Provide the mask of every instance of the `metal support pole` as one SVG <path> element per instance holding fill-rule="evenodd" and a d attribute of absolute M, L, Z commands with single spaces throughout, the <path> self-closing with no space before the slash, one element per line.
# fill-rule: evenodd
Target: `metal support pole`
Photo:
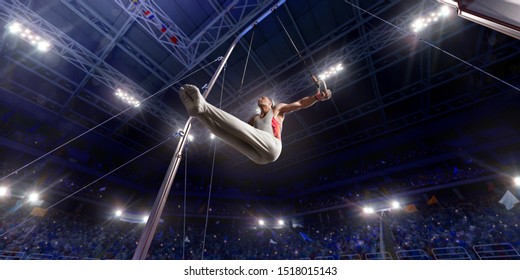
<path fill-rule="evenodd" d="M 384 236 L 383 223 L 384 211 L 381 211 L 380 214 L 380 248 L 380 252 L 384 259 L 385 247 L 384 240 Z"/>
<path fill-rule="evenodd" d="M 190 117 L 185 124 L 181 138 L 178 144 L 160 189 L 153 206 L 149 217 L 144 229 L 133 257 L 134 260 L 144 260 L 146 257 L 162 213 L 165 204 L 172 185 L 182 158 L 182 152 L 187 140 L 187 137 L 191 128 L 191 122 L 192 118 Z M 222 70 L 238 41 L 257 24 L 265 18 L 286 1 L 287 0 L 280 0 L 279 2 L 261 16 L 251 25 L 244 29 L 233 42 L 227 52 L 209 83 L 203 95 L 205 99 L 206 99 Z"/>

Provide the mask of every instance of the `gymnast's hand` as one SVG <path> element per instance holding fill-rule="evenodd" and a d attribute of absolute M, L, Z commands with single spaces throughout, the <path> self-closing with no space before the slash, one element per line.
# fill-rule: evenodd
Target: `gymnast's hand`
<path fill-rule="evenodd" d="M 319 88 L 317 92 L 314 96 L 316 100 L 320 101 L 324 101 L 330 99 L 332 94 L 330 90 L 328 89 L 324 90 L 326 91 L 320 91 Z"/>

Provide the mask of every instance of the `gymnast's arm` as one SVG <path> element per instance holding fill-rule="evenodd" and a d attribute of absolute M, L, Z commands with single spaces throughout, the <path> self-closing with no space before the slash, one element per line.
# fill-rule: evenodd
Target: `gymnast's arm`
<path fill-rule="evenodd" d="M 330 89 L 329 91 L 327 88 L 326 92 L 318 92 L 314 95 L 305 97 L 295 102 L 289 103 L 290 104 L 280 103 L 275 106 L 275 108 L 280 111 L 279 112 L 283 114 L 292 112 L 310 107 L 318 101 L 324 101 L 330 99 L 331 95 Z"/>

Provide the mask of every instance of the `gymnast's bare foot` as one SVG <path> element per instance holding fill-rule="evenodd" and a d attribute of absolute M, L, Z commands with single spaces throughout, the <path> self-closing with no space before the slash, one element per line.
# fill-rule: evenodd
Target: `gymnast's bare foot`
<path fill-rule="evenodd" d="M 195 117 L 203 113 L 205 106 L 205 101 L 198 88 L 194 85 L 186 84 L 180 88 L 179 94 L 182 101 L 187 111 L 190 116 Z"/>

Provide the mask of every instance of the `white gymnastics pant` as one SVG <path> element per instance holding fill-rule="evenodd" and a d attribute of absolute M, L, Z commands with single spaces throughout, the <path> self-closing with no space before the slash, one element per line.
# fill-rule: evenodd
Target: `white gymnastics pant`
<path fill-rule="evenodd" d="M 179 94 L 189 114 L 202 122 L 213 134 L 221 139 L 226 143 L 246 156 L 254 162 L 258 164 L 265 164 L 273 162 L 279 157 L 282 149 L 282 144 L 280 140 L 274 137 L 273 133 L 264 131 L 256 128 L 228 113 L 206 102 L 196 87 L 192 85 L 184 85 L 180 90 Z"/>

